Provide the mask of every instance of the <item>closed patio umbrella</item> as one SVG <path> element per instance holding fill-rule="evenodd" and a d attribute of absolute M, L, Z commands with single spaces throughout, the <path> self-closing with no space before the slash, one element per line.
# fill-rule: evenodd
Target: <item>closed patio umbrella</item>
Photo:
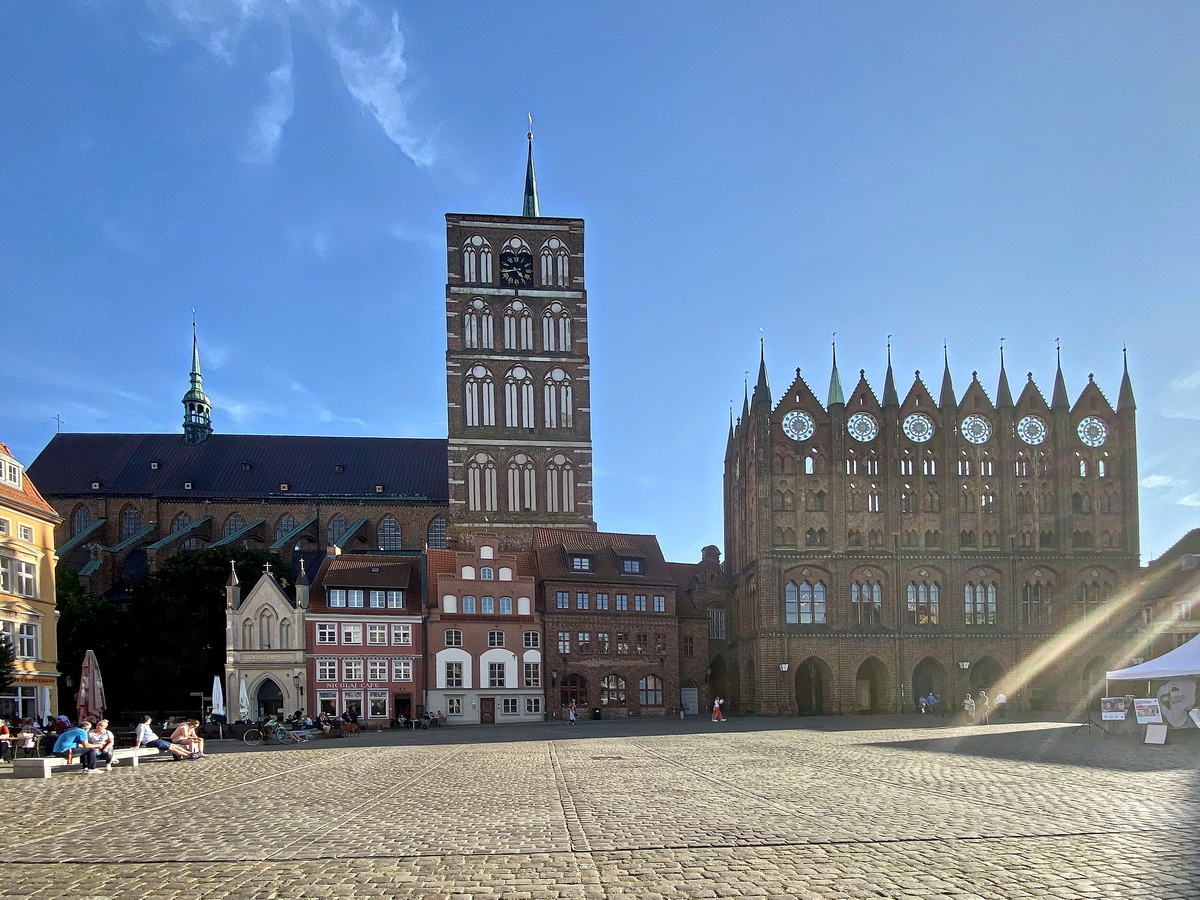
<path fill-rule="evenodd" d="M 212 719 L 218 726 L 219 737 L 223 739 L 223 724 L 225 720 L 225 705 L 223 693 L 222 680 L 220 676 L 214 676 L 211 701 L 212 699 L 211 714 Z"/>
<path fill-rule="evenodd" d="M 102 678 L 94 652 L 88 649 L 83 660 L 78 692 L 76 695 L 77 721 L 81 721 L 90 715 L 99 718 L 103 717 L 107 705 Z"/>
<path fill-rule="evenodd" d="M 239 711 L 241 720 L 247 720 L 250 716 L 250 702 L 244 679 L 239 682 Z"/>

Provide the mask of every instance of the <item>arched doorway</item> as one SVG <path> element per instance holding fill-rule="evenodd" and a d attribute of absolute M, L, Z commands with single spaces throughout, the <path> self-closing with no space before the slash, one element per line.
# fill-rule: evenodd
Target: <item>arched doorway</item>
<path fill-rule="evenodd" d="M 856 674 L 855 699 L 857 711 L 861 713 L 881 713 L 887 711 L 888 693 L 888 677 L 886 668 L 876 657 L 870 657 L 860 666 Z"/>
<path fill-rule="evenodd" d="M 926 657 L 920 661 L 914 669 L 912 677 L 913 701 L 918 707 L 917 700 L 922 697 L 926 697 L 931 693 L 939 697 L 944 693 L 947 682 L 945 670 L 941 663 L 931 657 Z"/>
<path fill-rule="evenodd" d="M 971 689 L 973 693 L 982 689 L 987 691 L 990 696 L 995 694 L 995 685 L 999 683 L 1004 675 L 1004 668 L 992 657 L 984 657 L 972 665 L 969 678 Z"/>
<path fill-rule="evenodd" d="M 729 667 L 728 680 L 729 693 L 728 694 L 728 702 L 726 706 L 728 710 L 742 711 L 741 698 L 741 677 L 738 665 L 735 663 Z"/>
<path fill-rule="evenodd" d="M 795 695 L 799 715 L 827 715 L 826 702 L 827 685 L 832 682 L 832 673 L 825 661 L 811 656 L 798 667 L 795 677 Z"/>
<path fill-rule="evenodd" d="M 267 677 L 260 685 L 256 693 L 257 719 L 261 721 L 271 716 L 284 714 L 283 701 L 283 693 L 279 685 L 272 679 Z"/>

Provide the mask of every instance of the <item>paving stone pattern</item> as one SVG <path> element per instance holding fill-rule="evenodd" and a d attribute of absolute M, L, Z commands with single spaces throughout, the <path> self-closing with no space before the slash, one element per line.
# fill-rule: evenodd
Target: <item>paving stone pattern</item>
<path fill-rule="evenodd" d="M 6 828 L 0 834 L 0 897 L 87 899 L 405 897 L 606 900 L 690 900 L 694 898 L 1004 898 L 1200 899 L 1200 790 L 1196 776 L 1200 731 L 1176 733 L 1167 746 L 1145 746 L 1134 733 L 1099 735 L 1054 722 L 1005 722 L 982 729 L 915 717 L 804 719 L 800 720 L 646 720 L 434 729 L 275 749 L 214 742 L 210 760 L 150 763 L 89 777 L 66 771 L 47 781 L 4 778 Z"/>

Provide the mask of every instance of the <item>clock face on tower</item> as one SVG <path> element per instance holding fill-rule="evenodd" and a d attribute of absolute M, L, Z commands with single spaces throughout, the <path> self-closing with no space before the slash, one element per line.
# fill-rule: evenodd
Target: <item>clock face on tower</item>
<path fill-rule="evenodd" d="M 1024 417 L 1018 422 L 1016 430 L 1019 437 L 1026 443 L 1030 445 L 1037 445 L 1043 443 L 1047 436 L 1048 430 L 1043 420 L 1037 416 L 1030 415 Z"/>
<path fill-rule="evenodd" d="M 1081 441 L 1089 447 L 1098 447 L 1106 443 L 1108 431 L 1107 427 L 1103 420 L 1097 417 L 1089 416 L 1081 420 L 1077 429 L 1077 433 Z"/>
<path fill-rule="evenodd" d="M 528 286 L 532 284 L 533 268 L 532 255 L 527 252 L 516 252 L 504 249 L 499 255 L 500 284 L 507 286 Z"/>
<path fill-rule="evenodd" d="M 865 413 L 856 413 L 847 420 L 847 429 L 851 437 L 861 442 L 869 441 L 875 438 L 878 433 L 878 425 L 873 417 Z"/>
<path fill-rule="evenodd" d="M 800 411 L 791 411 L 785 415 L 782 421 L 782 428 L 785 434 L 794 441 L 805 441 L 813 436 L 815 429 L 814 421 L 807 413 Z"/>
<path fill-rule="evenodd" d="M 992 426 L 987 419 L 978 415 L 970 415 L 963 419 L 960 429 L 963 436 L 972 443 L 977 444 L 985 443 L 992 435 Z"/>
<path fill-rule="evenodd" d="M 922 443 L 930 440 L 934 432 L 934 426 L 932 420 L 926 415 L 919 413 L 915 413 L 905 418 L 903 425 L 904 434 L 911 440 L 918 443 Z"/>

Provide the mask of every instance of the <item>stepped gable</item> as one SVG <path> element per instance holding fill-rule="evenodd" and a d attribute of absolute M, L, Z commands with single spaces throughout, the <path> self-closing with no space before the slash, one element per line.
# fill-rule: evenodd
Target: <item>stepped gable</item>
<path fill-rule="evenodd" d="M 85 434 L 61 433 L 54 436 L 29 469 L 32 475 L 50 496 L 88 495 L 100 491 L 106 496 L 119 495 L 198 500 L 298 496 L 369 496 L 376 499 L 398 499 L 448 503 L 447 440 L 435 439 L 214 434 L 196 445 L 175 434 Z"/>
<path fill-rule="evenodd" d="M 1071 410 L 1072 417 L 1100 413 L 1115 413 L 1114 409 L 1098 386 L 1094 381 L 1094 376 L 1089 373 L 1087 385 L 1080 394 Z"/>

